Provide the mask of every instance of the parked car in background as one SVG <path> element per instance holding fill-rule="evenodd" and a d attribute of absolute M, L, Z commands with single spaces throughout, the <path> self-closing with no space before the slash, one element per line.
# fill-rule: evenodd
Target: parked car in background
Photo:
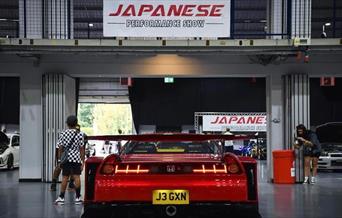
<path fill-rule="evenodd" d="M 10 133 L 6 134 L 2 132 L 0 132 L 0 169 L 12 169 L 16 167 L 19 167 L 19 153 L 20 141 L 20 137 L 18 133 Z"/>
<path fill-rule="evenodd" d="M 318 162 L 318 169 L 333 170 L 342 170 L 342 122 L 334 122 L 332 123 L 328 123 L 317 127 L 316 132 L 320 142 L 321 142 L 322 150 L 321 155 Z"/>

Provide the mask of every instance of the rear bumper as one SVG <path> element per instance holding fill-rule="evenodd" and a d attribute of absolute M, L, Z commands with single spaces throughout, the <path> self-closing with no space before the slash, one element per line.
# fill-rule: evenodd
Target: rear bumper
<path fill-rule="evenodd" d="M 151 218 L 156 217 L 156 218 L 167 217 L 183 217 L 181 218 L 191 217 L 242 217 L 260 218 L 261 217 L 258 211 L 258 203 L 244 202 L 235 203 L 223 202 L 204 202 L 202 203 L 192 203 L 188 205 L 174 205 L 176 209 L 177 213 L 173 216 L 169 216 L 166 212 L 168 205 L 154 205 L 146 203 L 113 203 L 99 204 L 89 203 L 85 204 L 84 209 L 84 213 L 81 218 L 102 217 L 110 217 L 115 214 L 116 217 L 147 217 Z"/>
<path fill-rule="evenodd" d="M 193 175 L 188 175 L 137 175 L 105 177 L 98 176 L 95 182 L 94 200 L 100 202 L 130 202 L 133 200 L 137 202 L 147 202 L 152 201 L 152 192 L 155 190 L 185 190 L 189 191 L 190 201 L 195 202 L 232 202 L 242 202 L 248 199 L 247 181 L 246 176 L 242 175 Z"/>

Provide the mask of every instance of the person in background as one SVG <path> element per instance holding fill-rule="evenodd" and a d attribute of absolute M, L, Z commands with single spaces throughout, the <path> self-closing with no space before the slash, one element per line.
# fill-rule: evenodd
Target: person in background
<path fill-rule="evenodd" d="M 121 141 L 118 141 L 117 144 L 117 152 L 120 153 L 122 145 Z M 118 135 L 122 135 L 122 133 L 123 133 L 121 129 L 118 129 Z"/>
<path fill-rule="evenodd" d="M 225 150 L 225 152 L 233 152 L 234 150 L 233 144 L 233 140 L 225 140 L 224 144 Z M 222 134 L 227 135 L 232 135 L 234 134 L 230 132 L 230 128 L 226 128 L 225 132 Z"/>
<path fill-rule="evenodd" d="M 84 138 L 84 133 L 77 129 L 77 116 L 72 115 L 67 118 L 67 123 L 68 129 L 61 132 L 60 137 L 57 143 L 56 147 L 58 147 L 58 156 L 57 162 L 62 170 L 63 179 L 62 179 L 60 195 L 58 197 L 55 202 L 57 204 L 64 204 L 64 199 L 67 183 L 69 176 L 74 178 L 76 194 L 75 204 L 81 204 L 82 202 L 80 193 L 81 187 L 80 175 L 83 170 L 84 166 L 85 155 Z M 61 165 L 61 154 L 65 149 L 67 153 L 67 161 Z"/>
<path fill-rule="evenodd" d="M 59 146 L 58 143 L 57 143 L 55 151 L 55 168 L 53 172 L 53 176 L 52 181 L 50 188 L 51 191 L 56 191 L 57 181 L 60 174 L 62 170 L 57 162 L 58 156 L 57 158 Z M 75 188 L 74 181 L 73 177 L 70 177 L 69 182 L 68 189 L 71 190 Z M 76 128 L 79 132 L 80 130 L 80 125 L 78 124 L 77 123 Z"/>
<path fill-rule="evenodd" d="M 106 140 L 103 145 L 102 151 L 104 152 L 102 153 L 109 154 L 111 153 L 112 142 L 111 144 L 109 140 Z"/>
<path fill-rule="evenodd" d="M 309 130 L 307 130 L 305 126 L 301 124 L 296 127 L 297 138 L 296 136 L 295 148 L 303 148 L 304 162 L 304 184 L 309 184 L 307 183 L 315 184 L 316 182 L 317 171 L 318 159 L 320 155 L 321 151 L 321 146 L 317 136 L 313 131 Z M 312 162 L 312 169 L 313 167 L 311 179 L 309 182 L 311 164 Z"/>

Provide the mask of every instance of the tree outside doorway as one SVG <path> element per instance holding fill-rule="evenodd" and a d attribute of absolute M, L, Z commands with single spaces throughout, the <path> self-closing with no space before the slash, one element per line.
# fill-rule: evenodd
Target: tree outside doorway
<path fill-rule="evenodd" d="M 99 104 L 83 103 L 78 104 L 78 117 L 80 126 L 82 131 L 89 135 L 114 135 L 119 134 L 118 130 L 122 130 L 122 134 L 132 134 L 133 128 L 131 106 L 130 104 Z"/>

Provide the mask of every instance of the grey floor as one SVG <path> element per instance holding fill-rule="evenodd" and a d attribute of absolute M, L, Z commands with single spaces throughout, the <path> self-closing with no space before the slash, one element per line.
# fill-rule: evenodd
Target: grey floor
<path fill-rule="evenodd" d="M 266 167 L 265 162 L 259 162 L 259 190 L 260 212 L 263 218 L 289 218 L 320 217 L 324 218 L 333 217 L 342 217 L 342 173 L 320 172 L 318 176 L 318 183 L 314 185 L 304 185 L 300 184 L 292 185 L 277 185 L 266 182 Z M 82 206 L 73 204 L 74 192 L 66 192 L 66 203 L 63 207 L 52 204 L 56 197 L 57 193 L 49 191 L 49 184 L 41 183 L 18 183 L 18 176 L 19 170 L 12 171 L 0 171 L 0 218 L 14 218 L 18 217 L 29 218 L 58 217 L 64 217 L 73 218 L 80 217 L 83 211 Z"/>

